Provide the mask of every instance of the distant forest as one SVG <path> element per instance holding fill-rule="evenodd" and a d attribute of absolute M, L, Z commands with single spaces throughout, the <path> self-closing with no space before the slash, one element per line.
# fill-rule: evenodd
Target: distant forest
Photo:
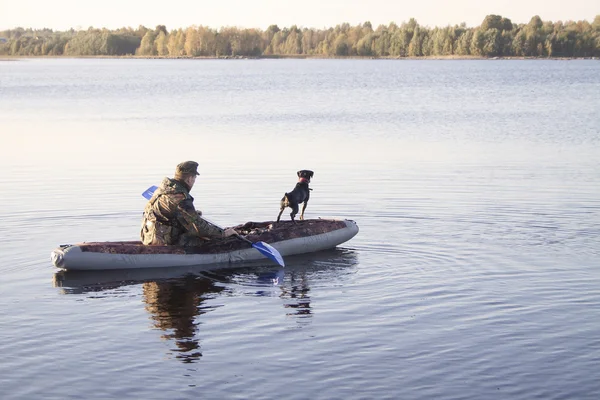
<path fill-rule="evenodd" d="M 45 29 L 38 30 L 17 28 L 0 32 L 0 55 L 9 56 L 134 56 L 183 58 L 190 57 L 280 57 L 303 56 L 330 57 L 416 57 L 430 56 L 521 57 L 600 57 L 600 14 L 590 24 L 587 20 L 560 22 L 543 21 L 536 15 L 526 24 L 514 24 L 510 19 L 497 15 L 487 15 L 479 27 L 470 28 L 465 24 L 431 28 L 419 25 L 414 18 L 399 25 L 392 23 L 374 28 L 370 22 L 352 26 L 346 23 L 327 29 L 299 28 L 295 26 L 282 29 L 273 24 L 265 30 L 230 27 L 215 29 L 203 26 L 196 26 L 168 31 L 165 26 L 159 25 L 153 30 L 140 25 L 137 29 L 128 27 L 115 30 L 90 28 L 86 30 L 71 30 L 62 32 Z"/>

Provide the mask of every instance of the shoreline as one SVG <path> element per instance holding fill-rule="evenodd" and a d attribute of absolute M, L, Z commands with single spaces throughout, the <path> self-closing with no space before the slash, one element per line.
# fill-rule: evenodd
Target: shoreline
<path fill-rule="evenodd" d="M 176 60 L 250 60 L 273 59 L 321 59 L 325 60 L 330 59 L 341 60 L 345 59 L 358 60 L 549 60 L 562 61 L 585 60 L 600 60 L 600 57 L 520 57 L 512 56 L 502 57 L 464 56 L 453 55 L 447 56 L 414 56 L 410 57 L 386 56 L 382 57 L 364 56 L 340 56 L 306 55 L 272 55 L 250 56 L 200 56 L 196 57 L 184 56 L 173 57 L 169 56 L 155 56 L 117 55 L 113 56 L 107 55 L 93 55 L 67 56 L 63 55 L 53 56 L 0 56 L 0 62 L 5 61 L 17 61 L 21 59 L 153 59 Z"/>

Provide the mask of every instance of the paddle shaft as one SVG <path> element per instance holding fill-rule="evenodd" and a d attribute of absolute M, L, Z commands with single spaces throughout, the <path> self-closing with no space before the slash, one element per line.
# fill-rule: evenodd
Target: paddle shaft
<path fill-rule="evenodd" d="M 237 232 L 234 236 L 238 237 L 237 238 L 242 240 L 252 245 L 254 245 L 254 243 L 248 239 L 242 236 L 238 233 Z"/>
<path fill-rule="evenodd" d="M 234 230 L 235 234 L 231 235 L 251 245 L 251 247 L 257 250 L 262 254 L 273 261 L 274 261 L 281 266 L 284 267 L 285 263 L 281 255 L 275 248 L 270 245 L 266 243 L 261 241 L 257 242 L 253 242 L 247 238 L 241 235 Z M 205 218 L 201 217 L 203 219 L 208 223 L 213 225 L 222 229 L 220 226 Z"/>

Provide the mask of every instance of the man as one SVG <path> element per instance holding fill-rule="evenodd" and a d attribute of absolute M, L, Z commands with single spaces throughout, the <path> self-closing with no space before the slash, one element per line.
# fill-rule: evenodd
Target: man
<path fill-rule="evenodd" d="M 170 245 L 197 246 L 211 238 L 222 238 L 237 234 L 232 227 L 224 230 L 205 221 L 200 217 L 201 213 L 196 210 L 193 203 L 194 199 L 189 193 L 194 185 L 196 178 L 199 174 L 197 171 L 198 163 L 193 161 L 186 161 L 177 165 L 174 178 L 165 178 L 146 205 L 142 222 L 141 239 L 144 245 Z"/>

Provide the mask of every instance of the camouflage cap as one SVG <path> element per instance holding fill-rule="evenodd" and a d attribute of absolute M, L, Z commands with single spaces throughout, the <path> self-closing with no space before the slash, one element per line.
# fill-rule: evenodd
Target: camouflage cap
<path fill-rule="evenodd" d="M 197 172 L 198 163 L 193 161 L 186 161 L 177 165 L 175 174 L 176 176 L 187 175 L 199 175 L 198 170 Z"/>

